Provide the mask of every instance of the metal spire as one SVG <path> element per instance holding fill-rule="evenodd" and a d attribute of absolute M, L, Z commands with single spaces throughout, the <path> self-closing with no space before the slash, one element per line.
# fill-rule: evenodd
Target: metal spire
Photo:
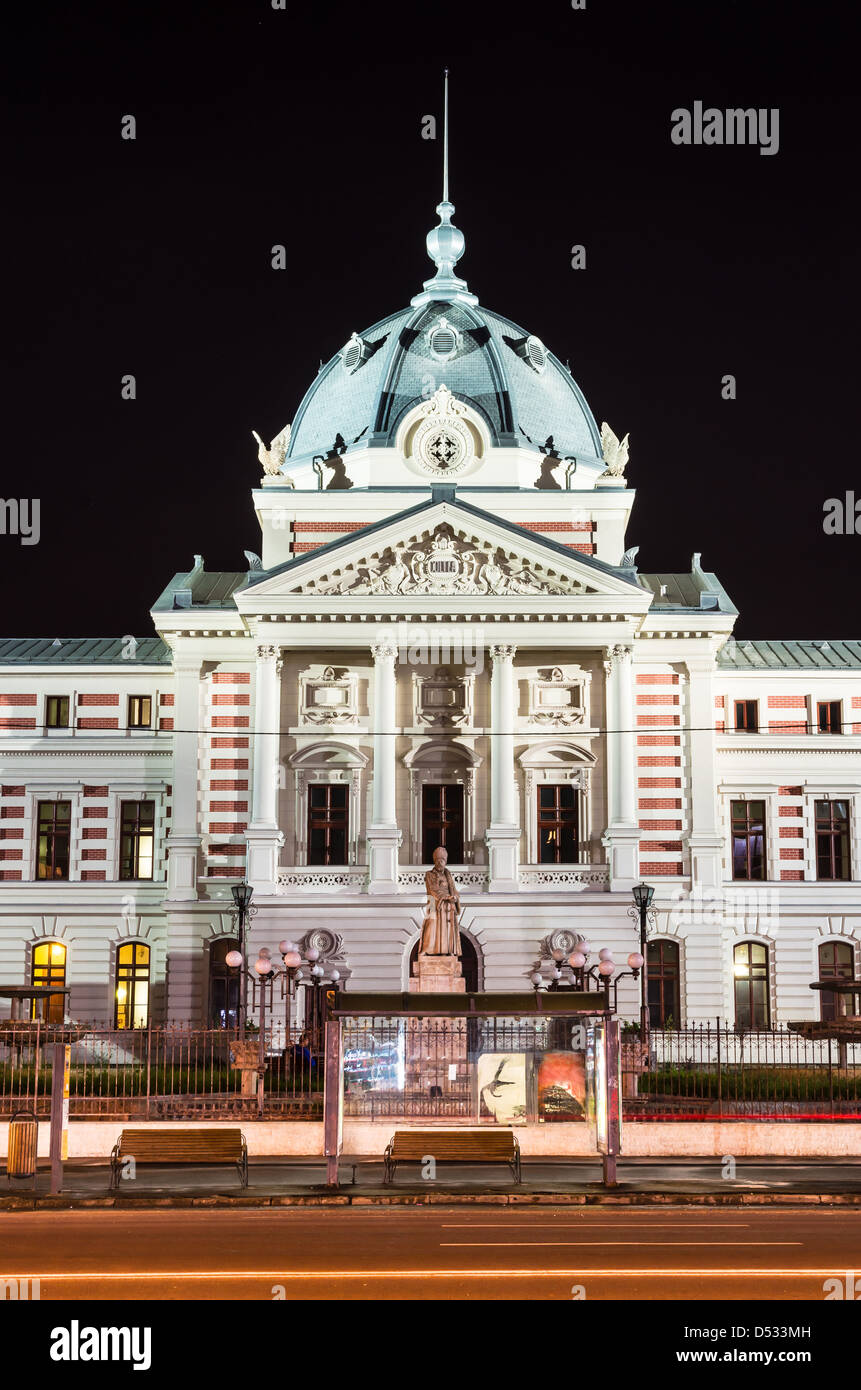
<path fill-rule="evenodd" d="M 440 220 L 439 224 L 429 232 L 426 241 L 428 255 L 437 267 L 437 273 L 429 280 L 424 283 L 424 292 L 412 298 L 411 304 L 416 305 L 436 300 L 455 301 L 477 304 L 478 298 L 469 292 L 466 282 L 454 275 L 454 265 L 462 257 L 465 247 L 465 239 L 461 231 L 453 225 L 451 219 L 455 209 L 448 199 L 448 68 L 444 72 L 443 182 L 443 197 L 436 210 Z"/>

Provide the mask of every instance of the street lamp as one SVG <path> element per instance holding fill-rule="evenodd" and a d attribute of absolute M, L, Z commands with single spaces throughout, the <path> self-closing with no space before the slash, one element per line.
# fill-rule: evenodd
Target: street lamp
<path fill-rule="evenodd" d="M 609 1012 L 611 987 L 613 992 L 613 1011 L 618 1012 L 618 983 L 625 978 L 638 979 L 644 966 L 644 956 L 638 952 L 631 952 L 627 958 L 628 970 L 620 970 L 613 958 L 612 950 L 606 947 L 599 949 L 597 961 L 590 966 L 588 962 L 593 950 L 591 944 L 583 938 L 578 937 L 573 950 L 567 954 L 561 949 L 552 950 L 548 963 L 551 972 L 549 982 L 540 967 L 530 974 L 530 979 L 536 990 L 549 987 L 559 981 L 578 989 L 586 989 L 589 984 L 605 993 L 606 1005 Z"/>
<path fill-rule="evenodd" d="M 230 886 L 237 919 L 239 943 L 238 951 L 227 953 L 226 962 L 235 968 L 244 963 L 246 946 L 246 921 L 256 913 L 257 909 L 251 906 L 253 887 L 244 881 Z M 245 1038 L 247 1010 L 247 973 L 243 970 L 240 980 L 239 1015 L 239 1037 Z M 230 959 L 239 956 L 238 960 Z"/>
<path fill-rule="evenodd" d="M 628 914 L 634 921 L 639 923 L 640 943 L 640 954 L 643 960 L 641 982 L 640 1037 L 643 1044 L 648 1040 L 649 1022 L 647 974 L 647 936 L 650 907 L 654 897 L 655 889 L 642 881 L 631 890 L 635 905 L 629 909 Z"/>

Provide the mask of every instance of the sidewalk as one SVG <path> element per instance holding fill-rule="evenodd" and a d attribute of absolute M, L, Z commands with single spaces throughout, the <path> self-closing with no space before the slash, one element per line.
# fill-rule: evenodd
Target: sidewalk
<path fill-rule="evenodd" d="M 514 1185 L 505 1166 L 445 1166 L 436 1181 L 421 1181 L 417 1165 L 402 1165 L 391 1185 L 383 1186 L 383 1163 L 377 1158 L 341 1158 L 339 1189 L 325 1187 L 325 1160 L 285 1158 L 251 1161 L 248 1188 L 242 1191 L 236 1174 L 228 1168 L 144 1167 L 135 1182 L 122 1182 L 118 1194 L 109 1193 L 110 1166 L 100 1161 L 66 1164 L 63 1193 L 50 1197 L 48 1169 L 40 1167 L 35 1199 L 32 1183 L 0 1181 L 0 1211 L 57 1208 L 102 1208 L 333 1205 L 416 1205 L 472 1202 L 499 1205 L 534 1203 L 574 1205 L 611 1204 L 749 1205 L 826 1204 L 861 1205 L 861 1164 L 838 1159 L 803 1162 L 775 1159 L 738 1162 L 734 1179 L 724 1178 L 722 1160 L 619 1160 L 617 1187 L 608 1190 L 602 1187 L 600 1162 L 568 1159 L 523 1160 L 523 1183 Z"/>

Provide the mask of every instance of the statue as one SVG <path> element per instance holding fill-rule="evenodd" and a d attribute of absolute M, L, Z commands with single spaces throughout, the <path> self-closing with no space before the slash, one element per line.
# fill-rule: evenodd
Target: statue
<path fill-rule="evenodd" d="M 438 847 L 433 854 L 433 868 L 426 873 L 425 882 L 428 897 L 421 932 L 419 956 L 461 956 L 461 947 L 458 920 L 461 904 L 453 878 L 447 867 L 448 854 L 444 847 Z"/>
<path fill-rule="evenodd" d="M 629 433 L 621 442 L 608 424 L 604 421 L 601 428 L 601 440 L 603 459 L 607 466 L 603 477 L 623 478 L 629 457 Z"/>
<path fill-rule="evenodd" d="M 258 458 L 267 476 L 280 476 L 289 443 L 291 428 L 289 423 L 284 428 L 271 442 L 268 451 L 262 439 L 256 431 L 252 430 L 252 434 L 258 444 Z"/>

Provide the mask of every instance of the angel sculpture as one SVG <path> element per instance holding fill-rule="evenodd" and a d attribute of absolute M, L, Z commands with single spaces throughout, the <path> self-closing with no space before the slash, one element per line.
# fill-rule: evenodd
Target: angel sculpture
<path fill-rule="evenodd" d="M 629 433 L 621 442 L 607 423 L 603 421 L 601 429 L 601 439 L 603 459 L 607 466 L 603 477 L 623 478 L 629 457 Z"/>
<path fill-rule="evenodd" d="M 291 431 L 291 425 L 289 422 L 271 442 L 268 450 L 259 434 L 253 429 L 252 434 L 258 444 L 258 458 L 263 467 L 266 474 L 270 476 L 276 476 L 280 475 L 286 455 Z"/>

